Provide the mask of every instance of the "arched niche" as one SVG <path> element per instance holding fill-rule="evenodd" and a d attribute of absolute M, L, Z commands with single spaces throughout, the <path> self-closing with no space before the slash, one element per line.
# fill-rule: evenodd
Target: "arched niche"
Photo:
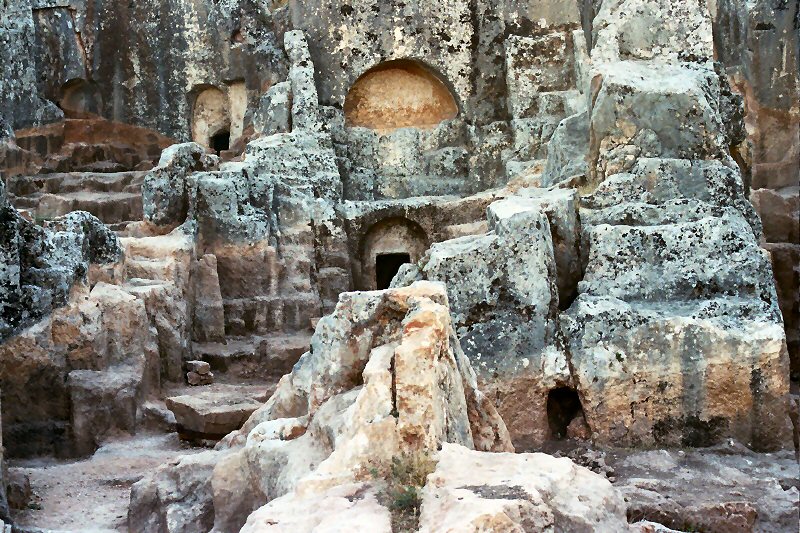
<path fill-rule="evenodd" d="M 98 87 L 93 83 L 83 79 L 73 79 L 64 84 L 61 88 L 60 94 L 59 107 L 71 116 L 78 117 L 82 117 L 88 115 L 100 115 L 102 106 L 102 99 Z"/>
<path fill-rule="evenodd" d="M 209 87 L 200 91 L 195 98 L 192 114 L 192 140 L 208 148 L 212 148 L 218 152 L 228 148 L 230 144 L 231 123 L 229 102 L 227 96 L 220 90 L 214 87 Z"/>
<path fill-rule="evenodd" d="M 401 217 L 395 217 L 382 220 L 371 227 L 366 233 L 362 240 L 361 251 L 361 289 L 366 290 L 372 290 L 388 288 L 389 283 L 402 265 L 406 263 L 416 263 L 430 246 L 424 230 L 417 223 Z"/>
<path fill-rule="evenodd" d="M 435 73 L 415 60 L 395 60 L 383 63 L 369 70 L 354 83 L 348 92 L 345 102 L 344 110 L 347 126 L 353 127 L 357 126 L 373 129 L 383 133 L 401 128 L 412 127 L 423 129 L 431 129 L 443 121 L 455 118 L 458 114 L 458 105 L 450 89 Z"/>

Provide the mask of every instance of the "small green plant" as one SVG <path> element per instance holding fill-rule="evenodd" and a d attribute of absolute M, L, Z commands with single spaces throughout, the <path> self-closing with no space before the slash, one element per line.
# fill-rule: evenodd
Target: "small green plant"
<path fill-rule="evenodd" d="M 393 457 L 388 465 L 371 466 L 368 471 L 373 478 L 384 482 L 384 487 L 378 494 L 379 501 L 390 510 L 392 521 L 392 529 L 394 533 L 400 533 L 416 531 L 418 527 L 422 501 L 421 490 L 424 486 L 428 475 L 435 470 L 436 462 L 426 453 L 404 454 Z"/>

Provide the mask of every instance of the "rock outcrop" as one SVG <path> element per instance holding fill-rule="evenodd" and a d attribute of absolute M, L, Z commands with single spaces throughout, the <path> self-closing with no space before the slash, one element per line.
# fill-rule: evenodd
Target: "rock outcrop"
<path fill-rule="evenodd" d="M 11 335 L 66 303 L 74 283 L 86 279 L 90 269 L 90 264 L 108 264 L 118 261 L 122 254 L 117 237 L 96 218 L 84 212 L 75 212 L 39 226 L 21 216 L 8 202 L 4 185 L 0 184 L 0 207 L 3 219 L 0 264 L 0 296 L 3 308 L 0 317 L 0 339 L 5 340 Z"/>
<path fill-rule="evenodd" d="M 546 454 L 489 454 L 471 451 L 453 444 L 445 444 L 439 454 L 436 469 L 429 477 L 424 489 L 419 531 L 427 533 L 450 531 L 496 531 L 520 529 L 524 531 L 627 531 L 626 507 L 621 495 L 602 477 L 564 458 L 556 459 Z"/>
<path fill-rule="evenodd" d="M 228 531 L 243 527 L 247 515 L 276 498 L 292 491 L 308 493 L 356 481 L 374 466 L 385 465 L 401 455 L 433 453 L 444 441 L 490 451 L 512 450 L 506 427 L 487 398 L 477 390 L 475 376 L 455 337 L 443 286 L 422 282 L 403 289 L 343 295 L 334 313 L 320 320 L 310 349 L 281 381 L 271 399 L 251 416 L 242 429 L 226 437 L 215 452 L 199 462 L 196 456 L 165 467 L 134 486 L 129 521 L 131 531 L 148 531 L 153 524 L 163 524 L 164 531 L 191 531 L 201 529 Z M 197 504 L 207 511 L 184 515 L 184 501 L 168 501 L 159 496 L 170 479 L 196 478 L 196 469 L 212 470 L 201 491 L 192 490 L 192 499 L 204 493 L 208 500 Z M 180 486 L 178 494 L 188 493 Z"/>
<path fill-rule="evenodd" d="M 792 2 L 724 0 L 715 4 L 712 11 L 715 49 L 734 90 L 743 97 L 747 140 L 736 148 L 733 154 L 743 171 L 754 204 L 764 222 L 765 248 L 770 251 L 778 288 L 779 300 L 786 328 L 793 375 L 797 377 L 800 372 L 800 307 L 798 300 L 800 281 L 797 266 L 800 262 L 800 239 L 797 234 L 798 220 L 797 207 L 800 195 L 800 59 L 800 6 Z M 786 223 L 774 224 L 782 218 Z"/>

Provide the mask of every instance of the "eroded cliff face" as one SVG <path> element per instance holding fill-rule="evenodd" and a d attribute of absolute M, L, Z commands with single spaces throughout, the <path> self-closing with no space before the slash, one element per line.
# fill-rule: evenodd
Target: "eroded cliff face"
<path fill-rule="evenodd" d="M 800 363 L 798 348 L 800 278 L 797 268 L 800 257 L 800 237 L 798 233 L 800 169 L 800 61 L 800 7 L 794 2 L 761 1 L 752 3 L 717 2 L 714 31 L 715 49 L 735 90 L 744 97 L 747 143 L 739 149 L 738 159 L 741 163 L 747 183 L 751 189 L 750 197 L 764 223 L 765 248 L 770 251 L 778 287 L 780 304 L 786 326 L 787 338 L 792 359 L 792 372 L 797 374 Z"/>
<path fill-rule="evenodd" d="M 683 0 L 377 2 L 373 1 L 287 2 L 48 3 L 9 3 L 0 21 L 11 50 L 31 49 L 33 61 L 3 63 L 2 200 L 0 371 L 6 448 L 14 455 L 88 456 L 115 435 L 166 426 L 190 442 L 219 441 L 214 449 L 167 464 L 133 486 L 128 524 L 131 531 L 301 531 L 365 518 L 379 532 L 412 517 L 412 530 L 550 529 L 625 530 L 624 502 L 609 482 L 568 461 L 524 453 L 581 441 L 600 448 L 689 448 L 741 444 L 754 451 L 784 454 L 798 444 L 797 398 L 791 394 L 790 370 L 796 366 L 797 275 L 797 8 L 784 3 Z M 412 514 L 404 516 L 390 502 L 397 462 L 409 459 L 418 476 Z M 736 508 L 751 529 L 786 518 L 748 495 L 747 509 Z M 648 518 L 660 516 L 632 489 Z M 684 511 L 706 521 L 708 505 Z M 670 525 L 682 523 L 670 508 Z"/>

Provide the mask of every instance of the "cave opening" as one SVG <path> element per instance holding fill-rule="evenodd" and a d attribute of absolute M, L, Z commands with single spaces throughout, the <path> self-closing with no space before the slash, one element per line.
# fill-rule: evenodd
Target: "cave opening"
<path fill-rule="evenodd" d="M 567 438 L 567 430 L 571 422 L 583 412 L 582 406 L 577 391 L 568 387 L 560 387 L 549 391 L 547 399 L 547 414 L 548 422 L 552 438 L 556 440 L 561 440 Z"/>
<path fill-rule="evenodd" d="M 411 262 L 410 254 L 406 253 L 389 253 L 387 254 L 380 254 L 376 256 L 375 274 L 376 278 L 376 288 L 379 290 L 388 289 L 394 277 L 403 265 Z"/>
<path fill-rule="evenodd" d="M 226 130 L 222 130 L 211 137 L 209 143 L 212 149 L 219 155 L 220 155 L 222 151 L 227 151 L 230 147 L 230 132 Z"/>

